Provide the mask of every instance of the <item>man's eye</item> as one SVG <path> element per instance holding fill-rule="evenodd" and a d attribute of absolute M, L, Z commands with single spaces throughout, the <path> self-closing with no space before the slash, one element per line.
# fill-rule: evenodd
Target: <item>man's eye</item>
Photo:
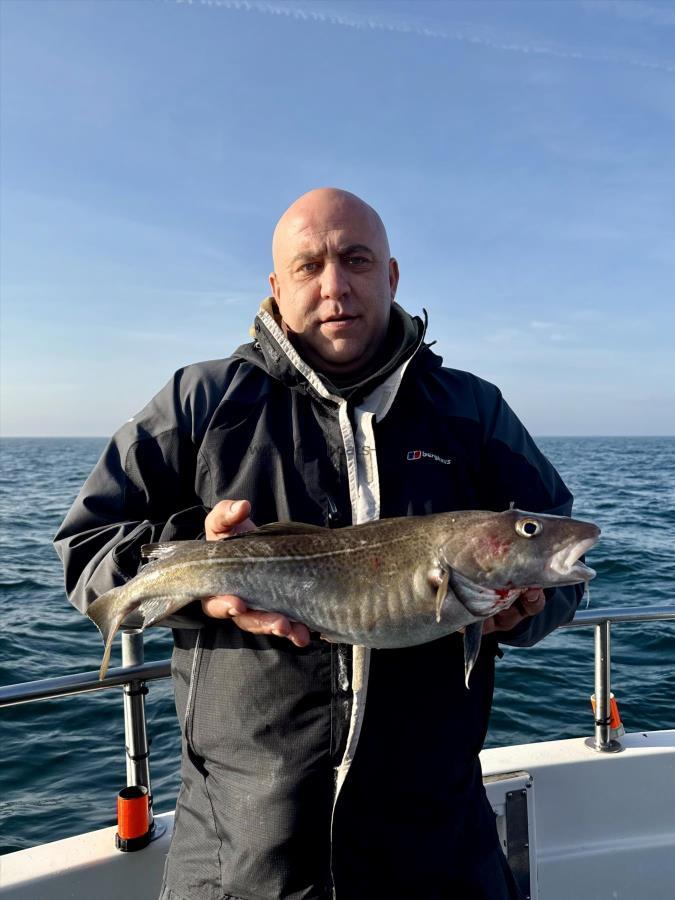
<path fill-rule="evenodd" d="M 308 262 L 301 265 L 300 271 L 304 273 L 313 273 L 318 267 L 318 263 L 314 262 Z"/>
<path fill-rule="evenodd" d="M 346 258 L 348 263 L 351 267 L 358 267 L 366 265 L 370 262 L 367 258 L 359 256 L 350 256 Z"/>

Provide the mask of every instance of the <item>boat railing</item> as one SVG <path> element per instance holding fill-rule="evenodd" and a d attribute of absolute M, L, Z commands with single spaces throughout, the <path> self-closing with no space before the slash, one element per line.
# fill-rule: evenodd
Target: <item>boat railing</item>
<path fill-rule="evenodd" d="M 99 679 L 98 671 L 73 674 L 0 687 L 0 708 L 37 701 L 93 692 L 122 686 L 124 698 L 127 785 L 144 785 L 151 794 L 149 758 L 144 699 L 148 691 L 146 682 L 169 677 L 171 673 L 170 659 L 144 663 L 143 634 L 138 629 L 122 631 L 122 667 L 110 669 L 104 679 Z M 589 747 L 600 752 L 616 752 L 622 749 L 620 742 L 611 731 L 611 624 L 657 621 L 675 621 L 675 605 L 641 607 L 619 607 L 577 611 L 574 620 L 560 627 L 567 628 L 593 626 L 595 630 L 595 733 L 585 741 Z"/>
<path fill-rule="evenodd" d="M 595 717 L 594 734 L 586 740 L 586 745 L 597 752 L 612 753 L 620 751 L 622 747 L 617 737 L 612 734 L 611 697 L 611 625 L 622 623 L 640 623 L 652 621 L 675 621 L 675 606 L 617 607 L 594 610 L 578 610 L 573 620 L 561 627 L 568 628 L 593 625 L 595 631 L 594 650 L 594 713 Z"/>

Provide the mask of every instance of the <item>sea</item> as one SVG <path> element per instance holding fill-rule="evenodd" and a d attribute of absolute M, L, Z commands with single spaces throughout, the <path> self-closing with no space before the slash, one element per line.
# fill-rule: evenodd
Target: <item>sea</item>
<path fill-rule="evenodd" d="M 0 686 L 98 669 L 103 648 L 96 628 L 67 602 L 60 563 L 51 545 L 53 535 L 105 445 L 103 438 L 4 438 L 0 442 Z M 0 709 L 0 854 L 113 824 L 117 791 L 125 785 L 125 755 L 121 688 Z M 675 604 L 675 437 L 545 437 L 537 441 L 575 495 L 575 515 L 595 522 L 602 528 L 602 539 L 587 557 L 598 574 L 583 605 L 591 609 Z M 589 699 L 593 689 L 593 628 L 559 629 L 534 648 L 507 648 L 497 667 L 497 683 L 487 743 L 488 747 L 592 734 L 593 720 Z M 612 630 L 612 687 L 627 731 L 675 728 L 675 622 L 615 625 Z M 155 810 L 161 812 L 173 808 L 179 785 L 180 737 L 169 679 L 150 683 L 146 701 Z M 170 632 L 155 627 L 146 635 L 146 660 L 169 658 L 171 648 Z"/>

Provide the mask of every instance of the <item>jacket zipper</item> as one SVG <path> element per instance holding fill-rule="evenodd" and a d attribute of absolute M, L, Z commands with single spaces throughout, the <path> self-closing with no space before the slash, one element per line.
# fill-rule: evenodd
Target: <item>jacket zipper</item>
<path fill-rule="evenodd" d="M 189 686 L 184 721 L 184 734 L 187 742 L 191 747 L 191 734 L 187 735 L 190 728 L 193 699 L 195 689 L 196 677 L 199 661 L 201 657 L 201 636 L 202 632 L 200 629 L 197 633 L 191 670 Z"/>

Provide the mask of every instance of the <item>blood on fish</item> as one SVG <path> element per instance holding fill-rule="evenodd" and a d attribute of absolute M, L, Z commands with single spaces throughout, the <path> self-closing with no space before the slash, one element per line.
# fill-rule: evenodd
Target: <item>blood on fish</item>
<path fill-rule="evenodd" d="M 512 542 L 510 541 L 491 537 L 486 540 L 486 548 L 488 553 L 493 556 L 498 557 L 505 556 L 509 552 Z"/>

